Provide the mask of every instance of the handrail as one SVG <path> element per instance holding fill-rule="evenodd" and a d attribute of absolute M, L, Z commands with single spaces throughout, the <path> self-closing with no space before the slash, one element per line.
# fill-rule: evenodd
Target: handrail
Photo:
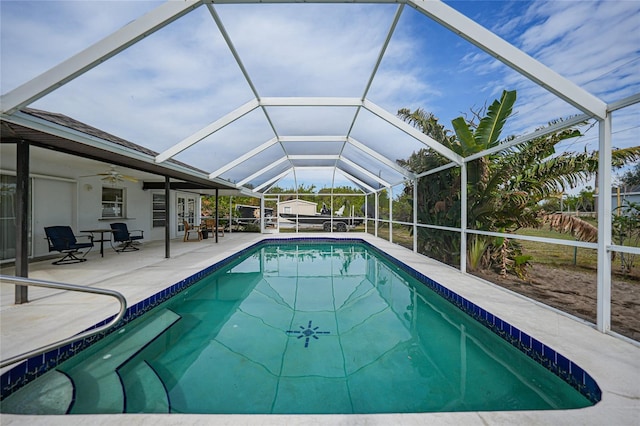
<path fill-rule="evenodd" d="M 22 277 L 4 275 L 0 275 L 0 283 L 11 283 L 19 285 L 24 285 L 90 293 L 110 296 L 116 298 L 120 304 L 120 310 L 116 317 L 108 323 L 100 327 L 93 329 L 84 332 L 42 347 L 20 354 L 4 360 L 0 361 L 0 368 L 29 358 L 33 356 L 42 354 L 59 346 L 67 344 L 80 339 L 95 335 L 119 323 L 126 313 L 127 307 L 126 298 L 120 293 L 116 291 L 89 287 L 71 284 L 48 281 Z"/>

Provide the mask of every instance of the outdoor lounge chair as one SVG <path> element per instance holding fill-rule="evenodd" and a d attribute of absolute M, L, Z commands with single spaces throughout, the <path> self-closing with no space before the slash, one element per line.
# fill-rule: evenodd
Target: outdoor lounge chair
<path fill-rule="evenodd" d="M 88 259 L 84 258 L 94 245 L 92 236 L 88 235 L 78 236 L 88 238 L 90 242 L 78 242 L 70 226 L 53 226 L 44 228 L 49 247 L 49 252 L 57 251 L 65 255 L 64 257 L 52 263 L 55 265 L 77 263 L 86 261 Z M 86 248 L 90 249 L 83 253 L 82 258 L 79 258 L 75 255 L 82 253 L 81 250 Z"/>
<path fill-rule="evenodd" d="M 192 226 L 185 220 L 183 220 L 184 229 L 185 233 L 184 236 L 183 241 L 188 241 L 191 234 L 196 233 L 198 241 L 203 239 L 202 238 L 202 231 L 199 226 Z"/>
<path fill-rule="evenodd" d="M 129 231 L 126 223 L 111 223 L 110 226 L 112 230 L 113 241 L 120 244 L 120 248 L 115 248 L 115 252 L 136 251 L 140 249 L 134 246 L 134 242 L 143 239 L 143 230 L 135 230 Z M 137 233 L 134 235 L 131 233 Z"/>

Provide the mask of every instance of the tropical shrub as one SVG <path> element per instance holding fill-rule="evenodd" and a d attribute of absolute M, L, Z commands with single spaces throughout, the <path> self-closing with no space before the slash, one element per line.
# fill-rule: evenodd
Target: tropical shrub
<path fill-rule="evenodd" d="M 556 152 L 555 147 L 559 142 L 582 135 L 576 126 L 572 126 L 467 162 L 467 225 L 469 229 L 511 233 L 523 227 L 538 227 L 542 219 L 540 202 L 556 194 L 584 183 L 597 172 L 598 162 L 597 152 Z M 445 129 L 434 115 L 419 109 L 412 112 L 408 109 L 399 109 L 398 116 L 435 140 L 463 157 L 467 157 L 497 146 L 514 138 L 501 136 L 505 123 L 512 114 L 516 98 L 516 91 L 505 91 L 483 112 L 473 113 L 478 122 L 459 117 L 452 121 L 454 132 Z M 455 227 L 460 227 L 460 167 L 452 167 L 418 180 L 418 194 L 412 194 L 414 188 L 409 185 L 404 188 L 409 203 L 417 195 L 419 223 Z M 523 255 L 518 244 L 509 239 L 493 238 L 480 243 L 471 239 L 468 245 L 468 258 L 472 259 L 472 267 L 492 268 L 502 273 L 511 272 L 523 277 L 530 259 Z M 461 247 L 457 233 L 428 228 L 419 228 L 419 252 L 454 265 L 459 261 L 455 254 L 456 247 Z M 451 162 L 432 149 L 426 148 L 413 153 L 407 160 L 397 160 L 399 164 L 418 174 L 440 167 Z M 619 165 L 630 159 L 640 159 L 640 147 L 613 151 L 614 165 Z"/>

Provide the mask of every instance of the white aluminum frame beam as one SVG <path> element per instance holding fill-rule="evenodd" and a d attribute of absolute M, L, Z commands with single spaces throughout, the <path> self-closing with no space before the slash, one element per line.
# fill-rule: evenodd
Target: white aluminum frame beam
<path fill-rule="evenodd" d="M 361 151 L 394 170 L 407 178 L 411 179 L 415 178 L 415 174 L 408 170 L 402 167 L 395 162 L 384 156 L 378 152 L 370 148 L 352 137 L 347 138 L 348 143 L 356 148 Z"/>
<path fill-rule="evenodd" d="M 375 189 L 370 186 L 339 167 L 335 167 L 335 170 L 338 171 L 346 178 L 362 188 L 366 189 L 370 192 L 375 192 Z"/>
<path fill-rule="evenodd" d="M 121 28 L 103 39 L 24 84 L 7 93 L 0 98 L 0 103 L 3 113 L 10 114 L 34 102 L 131 46 L 146 37 L 200 6 L 203 2 L 192 0 L 184 1 L 169 1 L 155 8 L 146 14 Z"/>
<path fill-rule="evenodd" d="M 217 177 L 252 157 L 264 151 L 274 145 L 278 143 L 278 139 L 275 137 L 251 150 L 243 155 L 228 163 L 222 167 L 210 173 L 209 177 L 213 178 Z"/>
<path fill-rule="evenodd" d="M 341 155 L 340 161 L 354 168 L 368 177 L 386 187 L 390 188 L 392 185 L 384 180 L 350 160 Z"/>
<path fill-rule="evenodd" d="M 606 119 L 599 121 L 598 183 L 599 192 L 597 211 L 598 217 L 597 262 L 597 318 L 596 323 L 598 331 L 605 332 L 611 331 L 611 276 L 612 266 L 611 253 L 606 249 L 612 245 L 612 193 L 611 189 L 612 175 L 612 118 L 610 114 Z"/>
<path fill-rule="evenodd" d="M 337 155 L 319 155 L 312 154 L 308 155 L 289 155 L 287 156 L 289 160 L 339 160 L 341 156 Z"/>
<path fill-rule="evenodd" d="M 397 8 L 392 22 L 390 27 L 387 33 L 387 36 L 382 46 L 375 64 L 362 96 L 362 100 L 366 99 L 371 86 L 376 75 L 380 65 L 383 59 L 389 44 L 394 33 L 403 11 L 404 7 L 404 3 L 400 3 Z"/>
<path fill-rule="evenodd" d="M 441 1 L 407 0 L 408 4 L 443 26 L 454 32 L 524 76 L 538 84 L 585 113 L 595 116 L 601 119 L 606 117 L 607 105 L 603 101 L 539 62 L 495 34 Z"/>
<path fill-rule="evenodd" d="M 357 98 L 341 97 L 265 97 L 260 99 L 260 106 L 270 107 L 311 106 L 334 107 L 358 107 L 363 105 L 363 101 Z"/>
<path fill-rule="evenodd" d="M 343 136 L 323 136 L 320 135 L 316 136 L 279 136 L 279 142 L 287 143 L 300 142 L 346 142 L 347 137 Z"/>
<path fill-rule="evenodd" d="M 238 52 L 220 18 L 217 12 L 212 4 L 207 4 L 206 6 L 209 12 L 216 24 L 231 53 L 234 58 L 256 99 L 260 99 L 258 92 L 243 63 Z M 270 126 L 273 132 L 277 135 L 276 129 L 269 115 L 264 107 L 261 107 L 264 115 Z"/>
<path fill-rule="evenodd" d="M 464 162 L 469 162 L 488 155 L 502 151 L 509 148 L 549 134 L 557 132 L 585 121 L 589 120 L 591 116 L 583 115 L 579 115 L 546 127 L 514 139 L 508 142 L 503 143 L 491 148 L 482 151 L 464 158 Z"/>
<path fill-rule="evenodd" d="M 453 161 L 460 164 L 464 161 L 462 157 L 448 148 L 418 130 L 414 127 L 408 124 L 389 112 L 370 101 L 365 99 L 363 103 L 364 108 L 385 121 L 436 151 L 436 152 Z"/>
<path fill-rule="evenodd" d="M 238 182 L 236 185 L 240 187 L 254 179 L 262 175 L 277 166 L 283 163 L 288 161 L 288 157 L 284 156 L 276 161 L 268 165 L 260 170 L 245 178 Z"/>
<path fill-rule="evenodd" d="M 259 104 L 257 100 L 253 99 L 230 113 L 210 124 L 209 125 L 156 156 L 156 162 L 159 163 L 163 162 L 173 157 L 188 148 L 235 121 L 257 108 Z"/>
<path fill-rule="evenodd" d="M 269 185 L 278 181 L 293 171 L 295 169 L 292 167 L 283 172 L 268 180 L 252 190 L 255 192 L 258 192 L 263 188 Z"/>

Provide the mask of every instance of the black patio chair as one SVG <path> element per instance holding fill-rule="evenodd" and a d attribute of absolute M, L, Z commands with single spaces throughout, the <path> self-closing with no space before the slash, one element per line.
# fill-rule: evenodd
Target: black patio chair
<path fill-rule="evenodd" d="M 135 230 L 129 231 L 126 223 L 111 223 L 110 226 L 112 230 L 113 238 L 113 242 L 120 243 L 120 247 L 115 249 L 116 252 L 135 251 L 139 250 L 139 248 L 135 247 L 134 242 L 138 241 L 143 239 L 143 230 Z"/>
<path fill-rule="evenodd" d="M 64 257 L 52 263 L 55 265 L 77 263 L 86 261 L 85 255 L 93 248 L 93 237 L 89 235 L 81 235 L 77 237 L 89 238 L 90 242 L 78 242 L 70 226 L 53 226 L 44 228 L 49 247 L 49 252 L 57 251 L 65 255 Z M 82 254 L 82 258 L 78 258 L 77 255 L 83 252 L 80 250 L 86 248 L 90 249 Z"/>

